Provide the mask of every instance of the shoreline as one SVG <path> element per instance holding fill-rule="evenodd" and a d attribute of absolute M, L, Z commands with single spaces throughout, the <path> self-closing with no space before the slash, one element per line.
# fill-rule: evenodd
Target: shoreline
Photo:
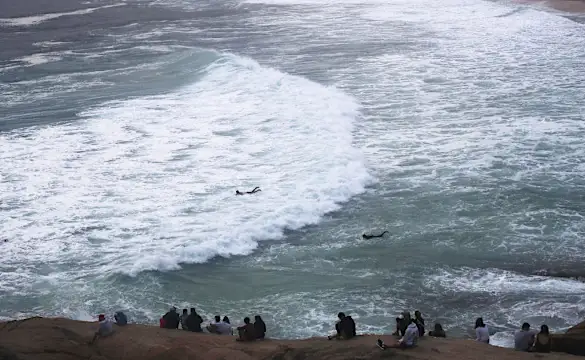
<path fill-rule="evenodd" d="M 577 360 L 583 357 L 558 352 L 547 354 L 538 354 L 516 351 L 512 349 L 486 345 L 473 340 L 453 338 L 435 338 L 424 336 L 413 349 L 381 349 L 376 346 L 376 341 L 379 337 L 387 344 L 395 343 L 397 338 L 391 335 L 360 335 L 350 340 L 328 340 L 324 338 L 311 338 L 299 340 L 282 340 L 268 339 L 245 343 L 235 341 L 235 336 L 196 333 L 180 330 L 163 329 L 150 325 L 131 324 L 121 327 L 116 326 L 113 334 L 89 344 L 98 326 L 97 322 L 86 322 L 60 318 L 47 318 L 35 317 L 26 319 L 0 323 L 0 358 L 12 360 L 45 359 L 49 360 L 82 358 L 94 360 L 181 360 L 194 359 L 217 360 L 297 360 L 314 359 L 318 360 L 383 359 L 393 358 L 397 360 L 416 359 L 449 360 L 485 360 L 497 358 L 501 360 L 526 360 L 538 357 L 554 360 Z M 568 346 L 569 342 L 583 351 L 580 355 L 585 355 L 585 322 L 572 328 L 565 334 L 558 334 L 553 337 L 553 344 Z"/>

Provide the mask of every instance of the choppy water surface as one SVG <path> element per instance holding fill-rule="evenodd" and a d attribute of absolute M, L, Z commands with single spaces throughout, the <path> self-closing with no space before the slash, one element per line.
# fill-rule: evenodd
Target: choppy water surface
<path fill-rule="evenodd" d="M 428 1 L 370 0 L 254 0 L 243 2 L 160 1 L 56 3 L 41 11 L 34 3 L 12 4 L 0 19 L 0 147 L 0 235 L 9 241 L 0 244 L 0 317 L 11 318 L 36 314 L 89 318 L 98 312 L 124 309 L 140 322 L 154 322 L 169 305 L 194 305 L 209 317 L 220 312 L 234 318 L 261 312 L 273 337 L 308 337 L 329 331 L 337 311 L 352 312 L 362 332 L 391 332 L 395 314 L 405 308 L 422 310 L 429 322 L 441 321 L 453 335 L 469 334 L 476 316 L 483 316 L 495 333 L 495 344 L 508 345 L 510 332 L 524 321 L 564 328 L 585 317 L 585 283 L 530 275 L 543 267 L 585 273 L 584 173 L 585 27 L 559 14 L 523 5 L 472 0 Z M 386 229 L 391 235 L 365 241 L 360 234 Z M 235 197 L 234 191 L 256 187 L 263 188 L 258 195 Z"/>

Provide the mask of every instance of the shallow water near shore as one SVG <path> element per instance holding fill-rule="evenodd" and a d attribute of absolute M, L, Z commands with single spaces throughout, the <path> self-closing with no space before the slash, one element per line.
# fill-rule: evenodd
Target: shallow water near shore
<path fill-rule="evenodd" d="M 12 4 L 0 14 L 0 147 L 0 236 L 9 240 L 0 244 L 0 318 L 13 318 L 35 314 L 90 319 L 98 313 L 124 309 L 135 321 L 155 323 L 170 305 L 197 308 L 207 319 L 218 313 L 237 320 L 260 312 L 274 338 L 298 338 L 321 335 L 331 331 L 338 310 L 353 314 L 360 332 L 391 333 L 395 315 L 404 309 L 421 309 L 429 324 L 439 320 L 451 335 L 468 336 L 476 317 L 482 316 L 495 334 L 492 343 L 509 346 L 511 333 L 524 321 L 561 331 L 585 317 L 585 282 L 531 275 L 542 268 L 585 273 L 584 124 L 585 84 L 585 26 L 558 14 L 522 4 L 468 0 L 428 1 L 301 0 L 76 2 L 59 0 L 40 12 L 34 2 Z M 248 190 L 257 186 L 263 191 L 252 196 L 234 197 L 235 189 Z M 361 239 L 362 232 L 390 231 L 384 238 Z"/>

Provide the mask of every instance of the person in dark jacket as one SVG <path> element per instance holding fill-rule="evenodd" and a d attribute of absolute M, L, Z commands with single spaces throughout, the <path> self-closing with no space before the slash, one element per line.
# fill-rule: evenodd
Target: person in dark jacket
<path fill-rule="evenodd" d="M 425 330 L 425 322 L 423 317 L 422 319 L 422 315 L 420 311 L 416 310 L 414 316 L 415 314 L 415 316 L 414 320 L 419 332 L 419 337 L 420 337 L 424 336 Z"/>
<path fill-rule="evenodd" d="M 123 326 L 127 325 L 127 318 L 125 314 L 121 311 L 119 311 L 115 313 L 114 318 L 118 326 Z"/>
<path fill-rule="evenodd" d="M 549 333 L 549 329 L 547 325 L 542 325 L 540 332 L 536 335 L 532 350 L 533 352 L 546 353 L 551 353 L 551 338 Z"/>
<path fill-rule="evenodd" d="M 341 339 L 350 339 L 356 336 L 356 326 L 354 321 L 351 316 L 346 316 L 342 311 L 338 315 L 339 321 L 335 324 L 336 334 L 335 336 L 329 336 L 328 339 L 331 340 L 332 338 Z"/>
<path fill-rule="evenodd" d="M 437 322 L 434 326 L 434 330 L 430 331 L 429 331 L 428 335 L 432 337 L 441 337 L 445 338 L 446 336 L 446 334 L 442 327 L 442 325 L 438 323 Z"/>
<path fill-rule="evenodd" d="M 257 339 L 264 339 L 265 337 L 266 330 L 266 326 L 260 315 L 256 315 L 255 317 L 254 328 L 255 335 Z"/>
<path fill-rule="evenodd" d="M 164 322 L 165 324 L 165 328 L 170 329 L 178 329 L 179 324 L 180 322 L 180 318 L 176 308 L 172 307 L 163 317 Z"/>
<path fill-rule="evenodd" d="M 203 322 L 203 320 L 201 316 L 196 313 L 195 308 L 191 308 L 190 313 L 187 318 L 186 323 L 188 330 L 194 332 L 203 332 L 201 325 Z"/>

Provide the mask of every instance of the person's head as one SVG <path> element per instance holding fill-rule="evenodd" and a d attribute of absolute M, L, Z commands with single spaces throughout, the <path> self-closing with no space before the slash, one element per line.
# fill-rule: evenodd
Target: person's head
<path fill-rule="evenodd" d="M 416 310 L 414 314 L 416 318 L 421 318 L 422 316 L 421 312 L 418 310 Z"/>
<path fill-rule="evenodd" d="M 409 322 L 409 324 L 415 324 L 416 322 L 416 320 L 412 318 L 411 318 Z"/>
<path fill-rule="evenodd" d="M 196 314 L 196 312 L 195 308 L 190 308 L 190 313 L 192 314 Z"/>
<path fill-rule="evenodd" d="M 339 312 L 338 315 L 338 317 L 340 320 L 346 317 L 346 316 L 343 312 Z"/>
<path fill-rule="evenodd" d="M 549 333 L 549 327 L 547 325 L 543 324 L 541 327 L 540 333 L 543 334 L 544 334 L 548 335 Z"/>
<path fill-rule="evenodd" d="M 177 308 L 176 310 L 176 306 L 175 308 L 174 306 L 170 308 L 170 312 L 176 312 Z"/>
<path fill-rule="evenodd" d="M 183 309 L 182 313 L 183 311 L 183 314 L 187 314 L 188 312 L 188 310 L 187 309 Z"/>
<path fill-rule="evenodd" d="M 256 315 L 255 318 L 255 322 L 263 322 L 263 321 L 260 315 Z"/>
<path fill-rule="evenodd" d="M 229 318 L 226 316 L 224 316 L 223 321 L 224 322 L 229 324 L 230 322 Z"/>
<path fill-rule="evenodd" d="M 249 317 L 245 317 L 244 319 L 244 323 L 246 324 L 250 324 L 250 318 Z"/>
<path fill-rule="evenodd" d="M 521 329 L 525 331 L 531 330 L 530 329 L 530 324 L 526 322 L 522 324 L 522 328 Z"/>
<path fill-rule="evenodd" d="M 475 328 L 484 327 L 485 327 L 485 325 L 483 320 L 484 319 L 480 317 L 476 319 Z"/>
<path fill-rule="evenodd" d="M 220 315 L 216 315 L 215 318 L 215 322 L 220 322 L 221 320 L 221 319 Z"/>
<path fill-rule="evenodd" d="M 437 323 L 435 323 L 434 327 L 434 331 L 437 332 L 443 332 L 443 329 L 441 324 Z"/>
<path fill-rule="evenodd" d="M 100 321 L 100 322 L 105 320 L 105 315 L 103 314 L 99 314 L 98 317 L 98 321 Z"/>

